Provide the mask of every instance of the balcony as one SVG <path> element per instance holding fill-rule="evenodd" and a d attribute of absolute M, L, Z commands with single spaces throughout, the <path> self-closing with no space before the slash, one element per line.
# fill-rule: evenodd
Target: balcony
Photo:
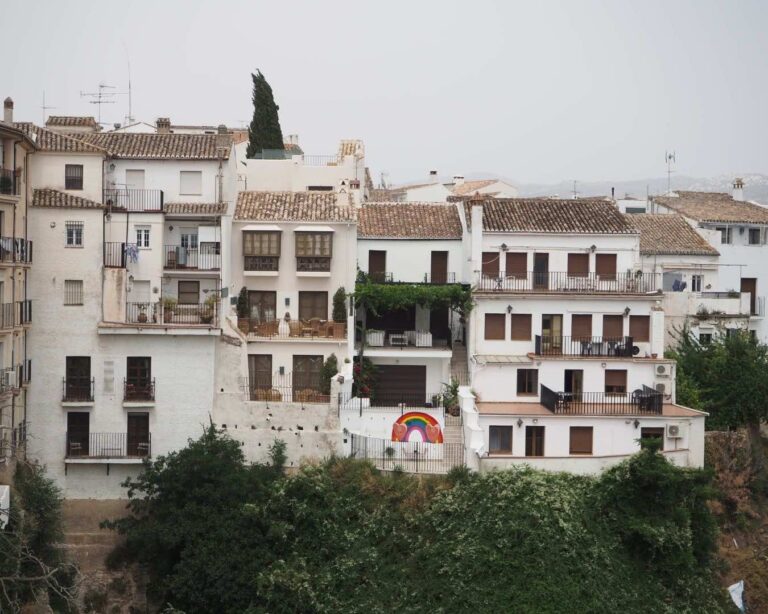
<path fill-rule="evenodd" d="M 103 196 L 103 202 L 114 210 L 133 212 L 162 212 L 164 203 L 164 194 L 162 190 L 152 189 L 104 189 Z"/>
<path fill-rule="evenodd" d="M 420 283 L 429 284 L 451 284 L 456 283 L 456 275 L 454 272 L 432 273 L 425 273 L 420 277 L 417 276 L 418 274 L 412 276 L 408 279 L 404 279 L 396 278 L 393 272 L 374 271 L 366 274 L 368 280 L 373 283 L 407 283 L 416 284 Z"/>
<path fill-rule="evenodd" d="M 133 458 L 138 459 L 151 457 L 151 434 L 119 433 L 94 433 L 66 432 L 65 458 L 70 459 L 126 459 Z"/>
<path fill-rule="evenodd" d="M 244 255 L 244 271 L 269 272 L 275 272 L 279 270 L 279 256 L 254 256 Z"/>
<path fill-rule="evenodd" d="M 330 272 L 331 264 L 331 257 L 297 257 L 297 272 Z"/>
<path fill-rule="evenodd" d="M 368 329 L 366 332 L 366 347 L 373 348 L 393 348 L 401 350 L 427 348 L 450 349 L 450 342 L 451 334 L 449 331 L 445 339 L 436 339 L 429 330 L 416 330 L 394 329 L 378 330 L 380 329 Z"/>
<path fill-rule="evenodd" d="M 16 309 L 17 325 L 24 325 L 31 324 L 32 320 L 32 301 L 28 299 L 26 300 L 16 302 Z"/>
<path fill-rule="evenodd" d="M 32 264 L 32 254 L 33 242 L 22 238 L 6 237 L 0 237 L 0 262 L 7 263 Z"/>
<path fill-rule="evenodd" d="M 647 386 L 629 393 L 581 392 L 556 392 L 542 385 L 541 390 L 541 404 L 555 414 L 564 415 L 661 415 L 663 403 L 663 394 Z"/>
<path fill-rule="evenodd" d="M 72 377 L 68 378 L 64 377 L 62 381 L 63 386 L 62 395 L 62 402 L 69 403 L 92 403 L 94 400 L 94 392 L 95 378 L 83 377 Z"/>
<path fill-rule="evenodd" d="M 534 354 L 538 356 L 571 356 L 594 357 L 617 357 L 630 358 L 636 355 L 633 344 L 633 338 L 628 336 L 618 337 L 588 337 L 548 336 L 536 335 Z"/>
<path fill-rule="evenodd" d="M 198 248 L 191 248 L 178 245 L 166 245 L 164 248 L 164 268 L 171 270 L 205 270 L 218 271 L 221 267 L 221 254 L 201 250 Z"/>
<path fill-rule="evenodd" d="M 16 326 L 20 326 L 30 324 L 32 319 L 32 304 L 31 300 L 25 300 L 23 301 L 17 301 L 13 303 L 4 303 L 0 304 L 0 329 L 10 329 Z"/>
<path fill-rule="evenodd" d="M 619 273 L 609 275 L 592 273 L 587 275 L 579 276 L 563 272 L 543 272 L 535 271 L 517 276 L 499 277 L 484 276 L 476 272 L 477 283 L 475 290 L 479 292 L 502 293 L 549 293 L 572 294 L 642 294 L 657 292 L 656 274 L 639 272 Z"/>
<path fill-rule="evenodd" d="M 31 359 L 24 359 L 21 364 L 17 365 L 16 369 L 17 373 L 17 386 L 26 386 L 31 382 L 32 372 Z"/>
<path fill-rule="evenodd" d="M 155 402 L 155 379 L 124 378 L 124 393 L 123 400 L 126 402 Z"/>
<path fill-rule="evenodd" d="M 16 173 L 13 169 L 0 169 L 0 195 L 9 195 L 18 196 L 20 192 L 19 187 L 20 182 L 18 180 Z"/>
<path fill-rule="evenodd" d="M 361 412 L 366 409 L 375 409 L 396 410 L 401 413 L 422 409 L 445 409 L 445 396 L 440 392 L 406 393 L 394 390 L 376 390 L 369 396 L 354 396 L 350 393 L 342 395 L 340 402 L 341 406 L 347 409 L 357 410 Z"/>
<path fill-rule="evenodd" d="M 306 373 L 287 373 L 283 374 L 257 373 L 255 377 L 242 379 L 242 384 L 247 399 L 251 401 L 274 402 L 285 402 L 326 404 L 330 402 L 329 383 L 325 388 L 321 384 L 319 375 Z"/>
<path fill-rule="evenodd" d="M 129 253 L 134 253 L 137 248 L 136 244 L 120 242 L 105 242 L 103 250 L 104 263 L 104 267 L 109 268 L 125 268 L 129 259 Z"/>
<path fill-rule="evenodd" d="M 218 327 L 218 303 L 180 304 L 182 303 L 164 305 L 162 301 L 156 302 L 132 302 L 126 303 L 126 323 L 142 325 L 169 325 Z"/>
<path fill-rule="evenodd" d="M 318 319 L 285 321 L 281 320 L 260 321 L 256 319 L 239 318 L 238 323 L 240 330 L 246 334 L 259 338 L 274 340 L 286 339 L 303 340 L 344 340 L 347 336 L 346 322 L 336 322 Z"/>

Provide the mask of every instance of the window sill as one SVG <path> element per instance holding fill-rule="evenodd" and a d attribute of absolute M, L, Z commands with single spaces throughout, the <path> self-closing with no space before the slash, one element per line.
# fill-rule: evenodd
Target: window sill
<path fill-rule="evenodd" d="M 244 271 L 244 276 L 249 277 L 249 276 L 254 277 L 272 277 L 279 276 L 279 271 Z"/>
<path fill-rule="evenodd" d="M 77 407 L 82 408 L 93 407 L 96 403 L 93 401 L 62 401 L 61 403 L 62 407 L 69 408 Z"/>
<path fill-rule="evenodd" d="M 322 278 L 331 277 L 331 272 L 329 271 L 324 272 L 316 271 L 308 272 L 310 271 L 297 271 L 296 274 L 297 277 L 309 277 Z"/>
<path fill-rule="evenodd" d="M 65 245 L 65 248 L 74 249 L 82 249 L 85 247 L 82 245 Z"/>

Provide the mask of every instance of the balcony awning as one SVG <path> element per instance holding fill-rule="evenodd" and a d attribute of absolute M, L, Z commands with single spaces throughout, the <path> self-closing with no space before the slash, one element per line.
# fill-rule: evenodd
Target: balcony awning
<path fill-rule="evenodd" d="M 510 364 L 514 365 L 521 364 L 530 364 L 534 361 L 527 356 L 511 355 L 475 355 L 475 360 L 481 364 Z"/>
<path fill-rule="evenodd" d="M 279 226 L 272 224 L 253 224 L 242 227 L 241 231 L 281 231 L 281 228 Z"/>
<path fill-rule="evenodd" d="M 310 226 L 298 226 L 292 231 L 297 232 L 325 232 L 332 233 L 336 231 L 330 226 L 317 226 L 314 225 Z"/>

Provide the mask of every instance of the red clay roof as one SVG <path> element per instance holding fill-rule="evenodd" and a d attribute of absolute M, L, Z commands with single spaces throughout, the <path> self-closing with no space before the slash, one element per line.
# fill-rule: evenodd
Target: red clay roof
<path fill-rule="evenodd" d="M 462 229 L 457 208 L 454 204 L 447 205 L 443 203 L 417 203 L 369 202 L 359 210 L 358 238 L 409 239 L 442 239 L 459 240 L 462 236 Z"/>

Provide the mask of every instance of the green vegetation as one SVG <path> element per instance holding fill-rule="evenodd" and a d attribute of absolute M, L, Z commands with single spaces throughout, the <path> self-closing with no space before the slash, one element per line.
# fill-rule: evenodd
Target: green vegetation
<path fill-rule="evenodd" d="M 252 74 L 253 85 L 252 100 L 254 108 L 253 117 L 249 127 L 249 142 L 246 153 L 246 158 L 253 158 L 259 156 L 263 150 L 284 150 L 284 142 L 278 114 L 279 106 L 275 103 L 271 87 L 261 72 L 257 69 L 256 74 Z"/>
<path fill-rule="evenodd" d="M 334 322 L 341 323 L 345 323 L 347 320 L 347 311 L 346 304 L 347 296 L 344 287 L 339 287 L 333 296 L 333 304 L 332 317 Z"/>
<path fill-rule="evenodd" d="M 473 306 L 470 288 L 457 284 L 434 285 L 428 284 L 379 284 L 369 282 L 363 274 L 356 285 L 354 296 L 355 305 L 358 309 L 362 308 L 376 315 L 386 312 L 404 309 L 417 305 L 427 309 L 449 308 L 458 312 L 466 318 Z"/>
<path fill-rule="evenodd" d="M 339 372 L 338 365 L 338 360 L 335 354 L 331 354 L 324 362 L 320 372 L 320 392 L 325 395 L 330 394 L 331 383 L 330 380 Z"/>
<path fill-rule="evenodd" d="M 249 309 L 248 292 L 247 288 L 243 286 L 240 291 L 238 295 L 237 304 L 237 312 L 238 318 L 245 318 L 249 316 Z"/>
<path fill-rule="evenodd" d="M 136 480 L 127 482 L 132 516 L 109 524 L 126 534 L 129 553 L 149 567 L 155 600 L 189 614 L 201 612 L 437 612 L 706 612 L 730 612 L 710 570 L 714 531 L 706 503 L 711 495 L 707 473 L 674 467 L 653 449 L 647 449 L 598 478 L 540 472 L 525 468 L 476 476 L 461 468 L 442 478 L 415 479 L 400 472 L 381 474 L 364 461 L 333 459 L 283 475 L 284 445 L 273 445 L 271 464 L 245 465 L 239 445 L 211 427 L 185 449 L 153 461 Z"/>

